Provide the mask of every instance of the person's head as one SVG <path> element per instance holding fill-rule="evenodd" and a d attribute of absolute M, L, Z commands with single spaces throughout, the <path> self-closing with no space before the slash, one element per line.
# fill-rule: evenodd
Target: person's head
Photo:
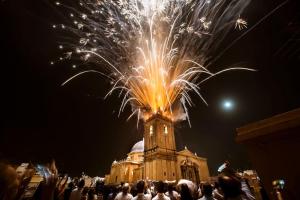
<path fill-rule="evenodd" d="M 159 181 L 156 185 L 156 191 L 159 193 L 163 193 L 164 191 L 164 183 L 161 181 Z"/>
<path fill-rule="evenodd" d="M 213 189 L 211 185 L 212 184 L 206 183 L 203 185 L 203 194 L 204 196 L 208 196 L 208 197 L 212 196 L 212 193 Z"/>
<path fill-rule="evenodd" d="M 89 191 L 90 190 L 86 187 L 85 186 L 82 192 L 82 195 L 85 196 L 87 196 Z"/>
<path fill-rule="evenodd" d="M 240 195 L 241 193 L 241 185 L 240 181 L 236 178 L 235 177 L 227 176 L 224 175 L 219 177 L 218 180 L 220 187 L 221 188 L 223 192 L 225 197 L 228 198 L 236 197 Z"/>
<path fill-rule="evenodd" d="M 84 179 L 81 179 L 78 183 L 78 188 L 82 189 L 84 187 L 85 183 Z"/>
<path fill-rule="evenodd" d="M 145 182 L 142 180 L 138 181 L 138 182 L 136 186 L 137 190 L 137 193 L 143 193 L 144 191 L 145 186 Z"/>
<path fill-rule="evenodd" d="M 229 167 L 230 165 L 230 163 L 227 159 L 224 163 L 225 167 Z"/>
<path fill-rule="evenodd" d="M 115 192 L 118 193 L 122 191 L 122 186 L 120 185 L 119 184 L 116 188 Z"/>
<path fill-rule="evenodd" d="M 175 189 L 174 188 L 172 184 L 168 184 L 168 191 L 171 192 Z"/>
<path fill-rule="evenodd" d="M 184 183 L 185 184 L 181 184 L 180 191 L 181 200 L 191 200 L 193 199 L 190 191 L 188 185 Z"/>
<path fill-rule="evenodd" d="M 0 199 L 13 199 L 17 193 L 18 192 L 19 182 L 16 170 L 11 166 L 3 163 L 0 163 Z"/>
<path fill-rule="evenodd" d="M 123 194 L 127 194 L 129 191 L 129 184 L 128 183 L 124 183 L 122 187 L 122 190 Z"/>
<path fill-rule="evenodd" d="M 71 181 L 72 182 L 68 183 L 68 188 L 73 189 L 74 189 L 75 186 L 73 182 Z"/>
<path fill-rule="evenodd" d="M 218 182 L 215 182 L 214 184 L 214 188 L 216 189 L 220 189 L 218 188 L 220 187 Z"/>
<path fill-rule="evenodd" d="M 88 200 L 93 200 L 94 199 L 95 191 L 93 188 L 90 188 L 88 192 Z"/>
<path fill-rule="evenodd" d="M 74 185 L 77 186 L 79 181 L 80 180 L 76 177 L 74 178 L 73 179 Z"/>
<path fill-rule="evenodd" d="M 96 191 L 96 193 L 103 193 L 104 189 L 104 182 L 103 181 L 99 181 L 99 179 L 96 183 L 95 189 Z"/>

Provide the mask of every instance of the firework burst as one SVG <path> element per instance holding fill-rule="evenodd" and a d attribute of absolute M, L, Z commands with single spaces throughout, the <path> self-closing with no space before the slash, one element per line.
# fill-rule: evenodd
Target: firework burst
<path fill-rule="evenodd" d="M 240 22 L 240 15 L 248 4 L 250 0 L 236 0 L 232 1 L 222 0 L 86 0 L 81 0 L 78 6 L 69 6 L 56 1 L 56 5 L 62 7 L 68 11 L 66 24 L 52 25 L 54 29 L 60 28 L 67 32 L 69 36 L 58 48 L 66 51 L 63 59 L 74 59 L 79 58 L 85 63 L 95 63 L 98 69 L 82 71 L 65 81 L 63 85 L 75 78 L 85 73 L 99 73 L 111 79 L 112 87 L 106 97 L 117 91 L 121 98 L 120 113 L 127 105 L 131 105 L 132 113 L 129 118 L 137 114 L 138 118 L 146 119 L 155 113 L 159 113 L 174 121 L 181 119 L 188 119 L 188 113 L 187 106 L 192 106 L 192 100 L 189 94 L 194 92 L 206 103 L 200 92 L 200 85 L 212 77 L 226 71 L 236 69 L 252 70 L 245 68 L 229 68 L 215 72 L 211 71 L 207 67 L 216 50 L 223 39 L 234 26 L 244 28 L 247 24 L 244 20 Z"/>
<path fill-rule="evenodd" d="M 239 28 L 237 29 L 241 30 L 245 28 L 247 28 L 247 21 L 246 21 L 243 19 L 239 17 L 236 21 L 235 28 Z"/>

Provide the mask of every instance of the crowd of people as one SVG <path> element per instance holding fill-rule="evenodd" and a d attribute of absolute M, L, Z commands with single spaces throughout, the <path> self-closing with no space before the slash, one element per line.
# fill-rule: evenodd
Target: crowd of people
<path fill-rule="evenodd" d="M 117 186 L 113 186 L 105 185 L 103 181 L 98 181 L 93 185 L 87 186 L 83 178 L 75 178 L 71 179 L 67 177 L 59 176 L 54 162 L 47 166 L 48 173 L 44 174 L 42 179 L 38 186 L 33 189 L 27 188 L 31 178 L 25 177 L 19 177 L 14 168 L 6 164 L 0 164 L 0 200 L 17 200 L 28 199 L 51 200 L 215 200 L 251 200 L 255 199 L 245 181 L 233 173 L 225 171 L 219 175 L 218 179 L 215 183 L 204 182 L 198 185 L 188 180 L 180 181 L 177 184 L 173 182 L 168 183 L 160 181 L 141 180 L 133 184 L 123 183 Z M 27 196 L 31 192 L 32 195 Z"/>
<path fill-rule="evenodd" d="M 119 186 L 112 186 L 110 187 L 104 186 L 100 181 L 95 188 L 84 188 L 84 180 L 79 181 L 76 188 L 71 189 L 75 185 L 70 183 L 67 189 L 65 189 L 64 193 L 61 197 L 61 199 L 68 200 L 152 200 L 223 200 L 227 199 L 232 200 L 255 200 L 248 187 L 243 187 L 240 180 L 234 180 L 235 178 L 223 175 L 219 177 L 219 181 L 214 184 L 208 183 L 202 183 L 195 189 L 189 182 L 178 185 L 174 185 L 174 183 L 165 183 L 161 181 L 153 182 L 141 180 L 134 184 L 123 183 Z"/>

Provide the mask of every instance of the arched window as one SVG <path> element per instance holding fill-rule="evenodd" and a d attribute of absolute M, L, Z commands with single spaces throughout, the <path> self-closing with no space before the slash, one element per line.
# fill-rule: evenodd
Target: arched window
<path fill-rule="evenodd" d="M 149 131 L 151 136 L 152 134 L 153 136 L 153 125 L 150 125 Z"/>
<path fill-rule="evenodd" d="M 168 128 L 165 124 L 164 126 L 164 134 L 167 134 L 168 132 Z"/>

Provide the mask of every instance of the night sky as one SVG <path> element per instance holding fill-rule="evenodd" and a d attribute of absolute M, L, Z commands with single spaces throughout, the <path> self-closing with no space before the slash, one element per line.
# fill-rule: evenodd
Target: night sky
<path fill-rule="evenodd" d="M 43 163 L 54 158 L 60 171 L 76 176 L 83 171 L 90 175 L 103 175 L 108 174 L 112 161 L 125 158 L 134 143 L 142 139 L 142 123 L 136 128 L 136 119 L 125 121 L 130 113 L 130 107 L 118 118 L 120 100 L 114 96 L 106 100 L 102 99 L 111 86 L 108 81 L 98 76 L 91 74 L 75 80 L 64 88 L 59 85 L 81 69 L 73 69 L 69 62 L 52 66 L 48 63 L 60 54 L 57 48 L 59 36 L 51 28 L 52 24 L 61 22 L 59 11 L 45 0 L 1 0 L 0 4 L 1 92 L 1 110 L 0 159 L 14 163 L 26 162 Z M 235 169 L 243 169 L 252 168 L 243 145 L 235 144 L 236 128 L 268 117 L 300 107 L 300 85 L 298 69 L 300 65 L 300 5 L 296 0 L 289 2 L 256 27 L 227 51 L 213 66 L 216 70 L 231 66 L 239 66 L 255 68 L 258 72 L 231 71 L 212 79 L 201 87 L 201 92 L 209 104 L 207 107 L 197 96 L 193 96 L 195 106 L 189 110 L 192 127 L 185 121 L 175 125 L 177 150 L 182 150 L 185 145 L 200 156 L 207 157 L 211 175 L 216 173 L 217 167 L 225 160 L 229 160 Z M 283 1 L 281 0 L 253 0 L 242 16 L 248 20 L 249 28 Z M 221 104 L 224 99 L 232 99 L 236 107 L 231 111 L 222 110 Z M 221 46 L 219 52 L 223 49 L 235 38 L 241 34 L 233 29 L 233 34 L 229 35 Z"/>

